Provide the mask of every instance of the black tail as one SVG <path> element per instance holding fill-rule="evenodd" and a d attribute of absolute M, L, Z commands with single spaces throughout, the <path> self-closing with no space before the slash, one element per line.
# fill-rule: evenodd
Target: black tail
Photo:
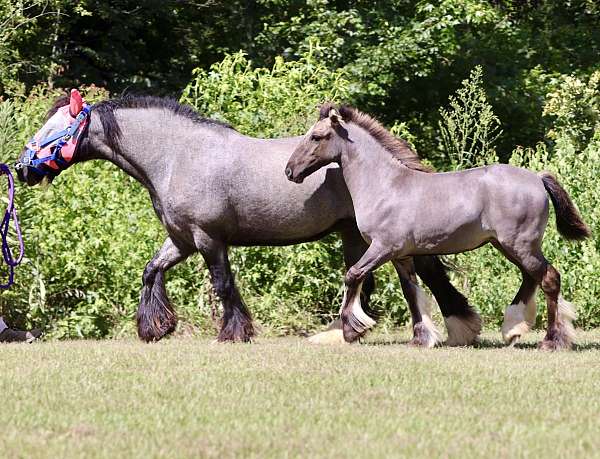
<path fill-rule="evenodd" d="M 548 172 L 545 171 L 538 174 L 541 179 L 546 190 L 549 195 L 555 209 L 557 227 L 560 234 L 566 238 L 572 240 L 581 240 L 590 236 L 590 230 L 584 222 L 567 193 L 554 176 Z"/>

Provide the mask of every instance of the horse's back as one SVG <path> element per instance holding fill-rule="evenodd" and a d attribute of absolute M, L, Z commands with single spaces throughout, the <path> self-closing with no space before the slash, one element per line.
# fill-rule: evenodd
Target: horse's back
<path fill-rule="evenodd" d="M 536 173 L 525 169 L 503 164 L 488 166 L 488 172 L 483 179 L 487 193 L 487 201 L 485 216 L 490 226 L 494 226 L 495 232 L 500 233 L 514 234 L 518 232 L 526 232 L 528 228 L 534 228 L 536 232 L 541 227 L 545 227 L 548 217 L 548 197 L 542 182 Z M 502 234 L 497 235 L 502 238 Z"/>

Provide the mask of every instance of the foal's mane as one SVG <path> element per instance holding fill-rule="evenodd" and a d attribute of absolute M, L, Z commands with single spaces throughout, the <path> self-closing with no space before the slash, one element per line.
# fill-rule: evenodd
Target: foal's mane
<path fill-rule="evenodd" d="M 339 112 L 345 122 L 353 122 L 367 131 L 372 136 L 389 152 L 404 165 L 411 169 L 424 172 L 433 172 L 432 168 L 422 163 L 420 158 L 407 142 L 392 135 L 379 121 L 367 114 L 353 107 L 346 105 L 337 106 L 329 101 L 321 106 L 319 116 L 320 121 L 329 116 L 330 109 L 335 108 Z"/>
<path fill-rule="evenodd" d="M 119 139 L 122 132 L 115 116 L 115 112 L 120 109 L 150 109 L 155 108 L 167 110 L 178 116 L 188 119 L 195 123 L 211 127 L 220 127 L 235 130 L 232 126 L 226 123 L 213 119 L 202 117 L 195 109 L 188 105 L 181 104 L 175 99 L 166 97 L 144 96 L 134 96 L 129 95 L 119 98 L 106 100 L 93 105 L 93 111 L 99 115 L 107 142 L 114 149 L 118 149 Z M 48 112 L 47 118 L 51 117 L 59 108 L 69 104 L 69 95 L 58 98 Z"/>

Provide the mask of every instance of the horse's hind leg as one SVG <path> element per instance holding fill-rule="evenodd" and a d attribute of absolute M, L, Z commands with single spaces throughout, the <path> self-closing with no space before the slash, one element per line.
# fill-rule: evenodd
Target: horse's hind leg
<path fill-rule="evenodd" d="M 223 342 L 249 342 L 254 335 L 254 330 L 250 313 L 245 304 L 235 284 L 234 276 L 231 270 L 227 252 L 227 246 L 216 241 L 212 240 L 202 243 L 200 250 L 208 266 L 214 291 L 223 305 L 223 315 L 221 328 L 217 340 Z"/>
<path fill-rule="evenodd" d="M 504 341 L 509 345 L 513 345 L 535 325 L 536 317 L 536 307 L 535 298 L 538 282 L 516 261 L 507 256 L 507 258 L 517 265 L 521 271 L 522 275 L 522 283 L 515 297 L 509 306 L 505 310 L 503 323 L 501 329 Z"/>
<path fill-rule="evenodd" d="M 557 350 L 570 348 L 574 338 L 574 330 L 571 322 L 575 319 L 575 313 L 572 305 L 564 300 L 560 295 L 560 274 L 545 258 L 542 254 L 539 241 L 527 244 L 519 240 L 518 247 L 522 250 L 516 250 L 502 243 L 502 250 L 509 260 L 516 264 L 525 272 L 522 287 L 519 292 L 523 291 L 522 301 L 524 298 L 529 307 L 524 308 L 523 316 L 526 321 L 529 315 L 529 324 L 532 324 L 535 318 L 535 307 L 534 300 L 535 290 L 529 277 L 541 287 L 546 299 L 548 318 L 548 326 L 546 336 L 539 346 L 542 349 Z M 515 300 L 520 297 L 518 293 Z"/>
<path fill-rule="evenodd" d="M 522 274 L 522 283 L 515 297 L 510 305 L 505 309 L 503 323 L 501 329 L 504 341 L 509 345 L 513 345 L 535 325 L 536 315 L 535 293 L 537 288 L 538 282 L 528 271 L 522 264 L 526 260 L 521 260 L 509 244 L 502 245 L 499 241 L 492 241 L 492 244 L 512 263 L 519 268 Z M 543 257 L 540 252 L 541 257 L 530 257 L 529 269 L 534 271 L 540 268 L 540 261 Z M 538 252 L 539 248 L 533 251 Z"/>
<path fill-rule="evenodd" d="M 520 267 L 522 274 L 522 283 L 515 297 L 510 305 L 505 309 L 504 320 L 502 326 L 502 334 L 504 341 L 508 344 L 513 345 L 535 325 L 536 317 L 536 310 L 535 295 L 537 288 L 537 284 L 536 280 Z"/>
<path fill-rule="evenodd" d="M 160 340 L 164 336 L 173 332 L 177 324 L 177 318 L 174 310 L 168 298 L 165 287 L 164 272 L 186 258 L 192 251 L 182 246 L 177 246 L 171 238 L 167 238 L 152 260 L 147 264 L 143 274 L 143 285 L 140 297 L 140 302 L 136 316 L 138 335 L 141 339 L 147 342 Z"/>
<path fill-rule="evenodd" d="M 413 326 L 413 338 L 410 343 L 416 346 L 430 348 L 441 342 L 441 335 L 431 319 L 431 301 L 427 294 L 421 289 L 416 280 L 414 265 L 412 258 L 406 259 L 396 259 L 392 260 L 393 264 L 400 278 L 401 286 L 405 297 L 408 303 L 412 318 Z"/>
<path fill-rule="evenodd" d="M 364 240 L 354 222 L 341 230 L 344 260 L 345 264 L 347 270 L 359 260 L 368 248 L 368 244 Z M 339 317 L 331 323 L 325 331 L 315 334 L 308 339 L 309 342 L 315 344 L 338 344 L 345 343 L 342 330 L 342 322 Z M 364 310 L 368 315 L 375 316 L 375 312 L 369 308 L 370 297 L 375 287 L 375 281 L 372 271 L 365 276 L 362 286 L 360 297 Z"/>
<path fill-rule="evenodd" d="M 550 350 L 571 349 L 575 334 L 572 322 L 576 317 L 573 305 L 564 300 L 560 294 L 560 274 L 551 264 L 547 263 L 545 271 L 542 276 L 541 281 L 541 287 L 545 295 L 548 309 L 548 324 L 547 333 L 544 339 L 539 345 L 539 349 Z"/>

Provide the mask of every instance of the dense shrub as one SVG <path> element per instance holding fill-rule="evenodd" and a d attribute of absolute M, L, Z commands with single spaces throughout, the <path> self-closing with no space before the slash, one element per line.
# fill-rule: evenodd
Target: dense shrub
<path fill-rule="evenodd" d="M 162 243 L 164 233 L 153 212 L 145 189 L 108 163 L 86 163 L 63 173 L 49 189 L 18 187 L 17 202 L 25 232 L 26 260 L 17 273 L 17 285 L 0 296 L 1 312 L 19 325 L 40 324 L 54 337 L 96 337 L 132 334 L 143 267 Z M 556 81 L 545 106 L 550 144 L 530 149 L 516 149 L 512 156 L 512 163 L 536 170 L 549 169 L 558 175 L 594 232 L 594 238 L 582 244 L 567 242 L 558 236 L 552 218 L 543 249 L 563 275 L 564 295 L 579 304 L 580 326 L 600 326 L 600 313 L 597 301 L 600 285 L 597 274 L 600 270 L 598 227 L 600 215 L 595 201 L 600 194 L 597 178 L 600 165 L 600 134 L 596 122 L 597 76 L 587 80 L 567 75 Z M 316 47 L 296 63 L 277 60 L 272 68 L 257 68 L 242 54 L 230 55 L 207 71 L 197 69 L 181 99 L 208 115 L 229 121 L 244 134 L 267 137 L 302 134 L 315 119 L 317 104 L 328 99 L 344 100 L 349 94 L 349 83 L 344 72 L 327 70 L 322 64 Z M 343 268 L 340 241 L 333 235 L 320 242 L 287 247 L 232 248 L 232 260 L 242 292 L 265 333 L 302 333 L 313 329 L 336 315 L 340 300 Z M 444 167 L 452 169 L 495 161 L 496 118 L 482 89 L 481 76 L 477 71 L 461 87 L 442 114 L 441 132 L 448 157 Z M 515 293 L 520 281 L 517 270 L 489 247 L 452 258 L 459 268 L 452 278 L 481 310 L 488 324 L 499 324 L 503 310 Z M 202 261 L 197 255 L 169 272 L 167 288 L 180 313 L 182 328 L 214 332 L 211 317 L 216 308 Z M 28 137 L 41 126 L 44 115 L 57 91 L 36 89 L 28 95 L 0 101 L 0 161 L 13 162 Z M 408 317 L 397 279 L 389 265 L 377 271 L 378 286 L 374 303 L 390 312 L 383 324 L 404 323 Z M 91 101 L 108 97 L 105 91 L 92 87 L 86 89 L 86 96 Z M 394 132 L 411 137 L 405 123 L 397 123 Z M 573 88 L 577 88 L 586 98 L 572 98 Z M 469 127 L 457 130 L 452 124 Z"/>

